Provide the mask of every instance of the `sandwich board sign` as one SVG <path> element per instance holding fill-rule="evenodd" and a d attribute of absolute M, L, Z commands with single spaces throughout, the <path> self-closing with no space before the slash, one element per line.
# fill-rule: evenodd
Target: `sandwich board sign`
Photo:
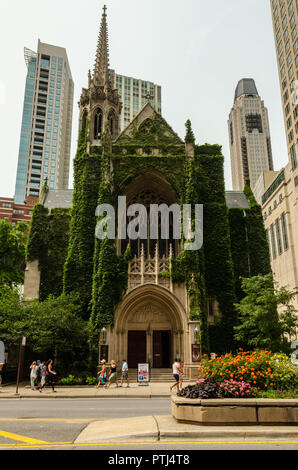
<path fill-rule="evenodd" d="M 138 384 L 141 385 L 149 385 L 149 363 L 140 363 L 142 364 L 138 364 Z"/>
<path fill-rule="evenodd" d="M 5 347 L 3 341 L 0 340 L 0 363 L 4 364 L 5 362 Z"/>

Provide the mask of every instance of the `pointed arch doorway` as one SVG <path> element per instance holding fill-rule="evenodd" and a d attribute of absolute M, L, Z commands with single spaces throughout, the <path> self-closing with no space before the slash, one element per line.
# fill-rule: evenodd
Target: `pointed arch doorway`
<path fill-rule="evenodd" d="M 164 288 L 151 284 L 146 285 L 133 289 L 124 299 L 117 309 L 115 316 L 113 351 L 114 356 L 123 359 L 127 359 L 130 368 L 136 368 L 138 363 L 149 362 L 151 367 L 156 368 L 169 368 L 173 361 L 175 355 L 184 356 L 184 331 L 186 330 L 185 319 L 183 312 L 183 308 L 175 296 Z"/>

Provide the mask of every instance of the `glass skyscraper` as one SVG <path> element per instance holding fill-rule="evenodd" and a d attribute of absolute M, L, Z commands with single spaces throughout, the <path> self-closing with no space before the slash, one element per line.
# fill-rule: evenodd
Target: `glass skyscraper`
<path fill-rule="evenodd" d="M 115 88 L 117 88 L 120 100 L 123 105 L 120 117 L 120 133 L 124 130 L 141 110 L 147 102 L 146 95 L 150 94 L 151 98 L 150 101 L 152 106 L 157 112 L 161 114 L 161 86 L 155 84 L 151 82 L 138 79 L 118 74 L 113 70 L 109 70 L 110 77 Z"/>
<path fill-rule="evenodd" d="M 49 45 L 38 41 L 38 49 L 36 53 L 25 47 L 25 58 L 27 70 L 18 162 L 14 200 L 18 204 L 22 204 L 28 196 L 38 196 L 45 180 L 49 181 L 48 186 L 52 189 L 68 189 L 73 103 L 73 96 L 74 86 L 65 48 Z"/>

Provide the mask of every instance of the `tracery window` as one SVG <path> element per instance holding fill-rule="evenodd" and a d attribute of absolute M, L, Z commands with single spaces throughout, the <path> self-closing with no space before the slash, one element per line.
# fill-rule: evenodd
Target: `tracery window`
<path fill-rule="evenodd" d="M 95 140 L 99 140 L 101 138 L 102 130 L 102 125 L 103 117 L 102 110 L 99 108 L 97 108 L 94 115 L 94 138 Z"/>
<path fill-rule="evenodd" d="M 144 189 L 127 201 L 127 205 L 129 206 L 133 204 L 141 204 L 146 207 L 147 217 L 147 238 L 145 239 L 138 238 L 135 240 L 129 239 L 121 240 L 121 251 L 123 254 L 129 242 L 130 245 L 132 256 L 140 257 L 142 248 L 143 245 L 145 258 L 154 257 L 157 249 L 158 249 L 159 258 L 163 256 L 169 257 L 170 245 L 172 245 L 172 252 L 174 257 L 178 247 L 177 242 L 179 241 L 173 239 L 173 216 L 172 212 L 169 212 L 169 235 L 168 239 L 161 239 L 161 213 L 158 214 L 158 239 L 150 239 L 150 208 L 151 204 L 159 204 L 157 205 L 165 204 L 169 207 L 171 205 L 164 195 L 162 195 L 155 190 L 151 189 Z M 140 214 L 136 213 L 136 216 L 127 216 L 127 227 L 132 220 Z"/>

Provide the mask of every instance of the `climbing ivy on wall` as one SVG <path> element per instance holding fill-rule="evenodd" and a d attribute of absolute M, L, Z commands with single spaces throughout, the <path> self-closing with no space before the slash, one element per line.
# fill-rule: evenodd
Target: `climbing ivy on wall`
<path fill-rule="evenodd" d="M 40 294 L 40 300 L 45 300 L 49 295 L 53 295 L 57 297 L 61 295 L 63 288 L 63 276 L 64 264 L 66 259 L 69 236 L 70 210 L 63 208 L 54 208 L 48 218 L 48 223 L 47 246 L 45 262 L 41 265 Z"/>
<path fill-rule="evenodd" d="M 39 299 L 44 300 L 50 295 L 58 296 L 62 293 L 63 283 L 63 271 L 67 250 L 69 234 L 68 232 L 70 219 L 70 209 L 56 208 L 49 215 L 49 210 L 41 204 L 36 204 L 33 210 L 27 250 L 27 262 L 38 260 L 40 275 L 40 282 Z"/>
<path fill-rule="evenodd" d="M 131 256 L 129 248 L 123 255 L 117 256 L 115 240 L 98 240 L 95 236 L 96 219 L 95 210 L 98 204 L 109 203 L 117 210 L 117 196 L 125 194 L 126 189 L 138 176 L 152 170 L 161 174 L 175 192 L 178 204 L 204 204 L 204 245 L 200 251 L 188 251 L 184 249 L 172 262 L 170 275 L 174 283 L 185 283 L 189 298 L 189 318 L 200 323 L 202 351 L 224 352 L 233 348 L 233 327 L 236 321 L 234 302 L 241 296 L 240 275 L 266 273 L 270 267 L 268 249 L 260 207 L 255 202 L 249 186 L 244 191 L 251 205 L 244 218 L 242 209 L 226 209 L 223 165 L 224 161 L 219 145 L 195 145 L 190 120 L 186 127 L 186 143 L 194 145 L 194 153 L 187 156 L 184 144 L 160 115 L 155 114 L 153 118 L 148 119 L 138 128 L 135 121 L 128 134 L 123 133 L 113 145 L 108 133 L 103 136 L 101 146 L 88 148 L 88 124 L 80 135 L 76 157 L 74 161 L 74 191 L 70 225 L 68 212 L 55 210 L 49 218 L 47 209 L 40 205 L 35 206 L 28 248 L 28 260 L 38 259 L 41 267 L 41 298 L 47 298 L 51 284 L 54 295 L 59 295 L 62 275 L 60 268 L 64 256 L 63 289 L 65 293 L 76 292 L 80 294 L 81 317 L 89 319 L 90 341 L 97 340 L 100 329 L 104 326 L 113 325 L 115 310 L 127 288 L 128 264 Z M 215 325 L 208 325 L 206 298 L 217 300 L 222 316 Z M 56 239 L 65 247 L 69 236 L 68 251 L 58 249 L 59 269 L 55 274 L 54 264 Z"/>
<path fill-rule="evenodd" d="M 103 240 L 96 238 L 95 242 L 93 264 L 92 306 L 91 316 L 89 322 L 90 342 L 96 342 L 101 329 L 104 326 L 113 325 L 115 309 L 127 287 L 128 279 L 128 265 L 130 258 L 130 250 L 128 247 L 124 255 L 117 256 L 116 250 L 115 239 L 104 238 Z M 116 206 L 115 202 L 116 196 L 113 190 L 113 174 L 111 174 L 111 142 L 109 134 L 105 134 L 102 139 L 101 170 L 101 178 L 98 197 L 98 205 L 103 204 L 110 204 L 114 207 Z M 97 220 L 104 219 L 105 214 Z"/>
<path fill-rule="evenodd" d="M 65 293 L 80 292 L 81 314 L 84 319 L 88 319 L 90 315 L 90 303 L 92 290 L 93 263 L 95 231 L 96 221 L 95 212 L 97 204 L 101 162 L 97 155 L 87 153 L 87 141 L 88 125 L 86 126 L 85 134 L 81 133 L 76 157 L 74 161 L 74 185 L 72 215 L 70 227 L 70 233 L 67 258 L 64 268 L 64 279 L 63 284 Z"/>
<path fill-rule="evenodd" d="M 38 260 L 41 267 L 44 262 L 47 248 L 48 224 L 48 209 L 41 204 L 36 204 L 33 209 L 31 223 L 30 225 L 29 238 L 26 255 L 27 261 L 31 262 L 37 260 Z"/>
<path fill-rule="evenodd" d="M 265 231 L 261 207 L 257 202 L 250 187 L 249 179 L 246 179 L 244 192 L 249 202 L 249 209 L 242 209 L 234 208 L 229 210 L 229 217 L 233 263 L 235 275 L 235 286 L 237 299 L 238 303 L 242 299 L 244 294 L 241 285 L 241 278 L 246 278 L 259 275 L 264 275 L 271 272 L 269 248 Z"/>

